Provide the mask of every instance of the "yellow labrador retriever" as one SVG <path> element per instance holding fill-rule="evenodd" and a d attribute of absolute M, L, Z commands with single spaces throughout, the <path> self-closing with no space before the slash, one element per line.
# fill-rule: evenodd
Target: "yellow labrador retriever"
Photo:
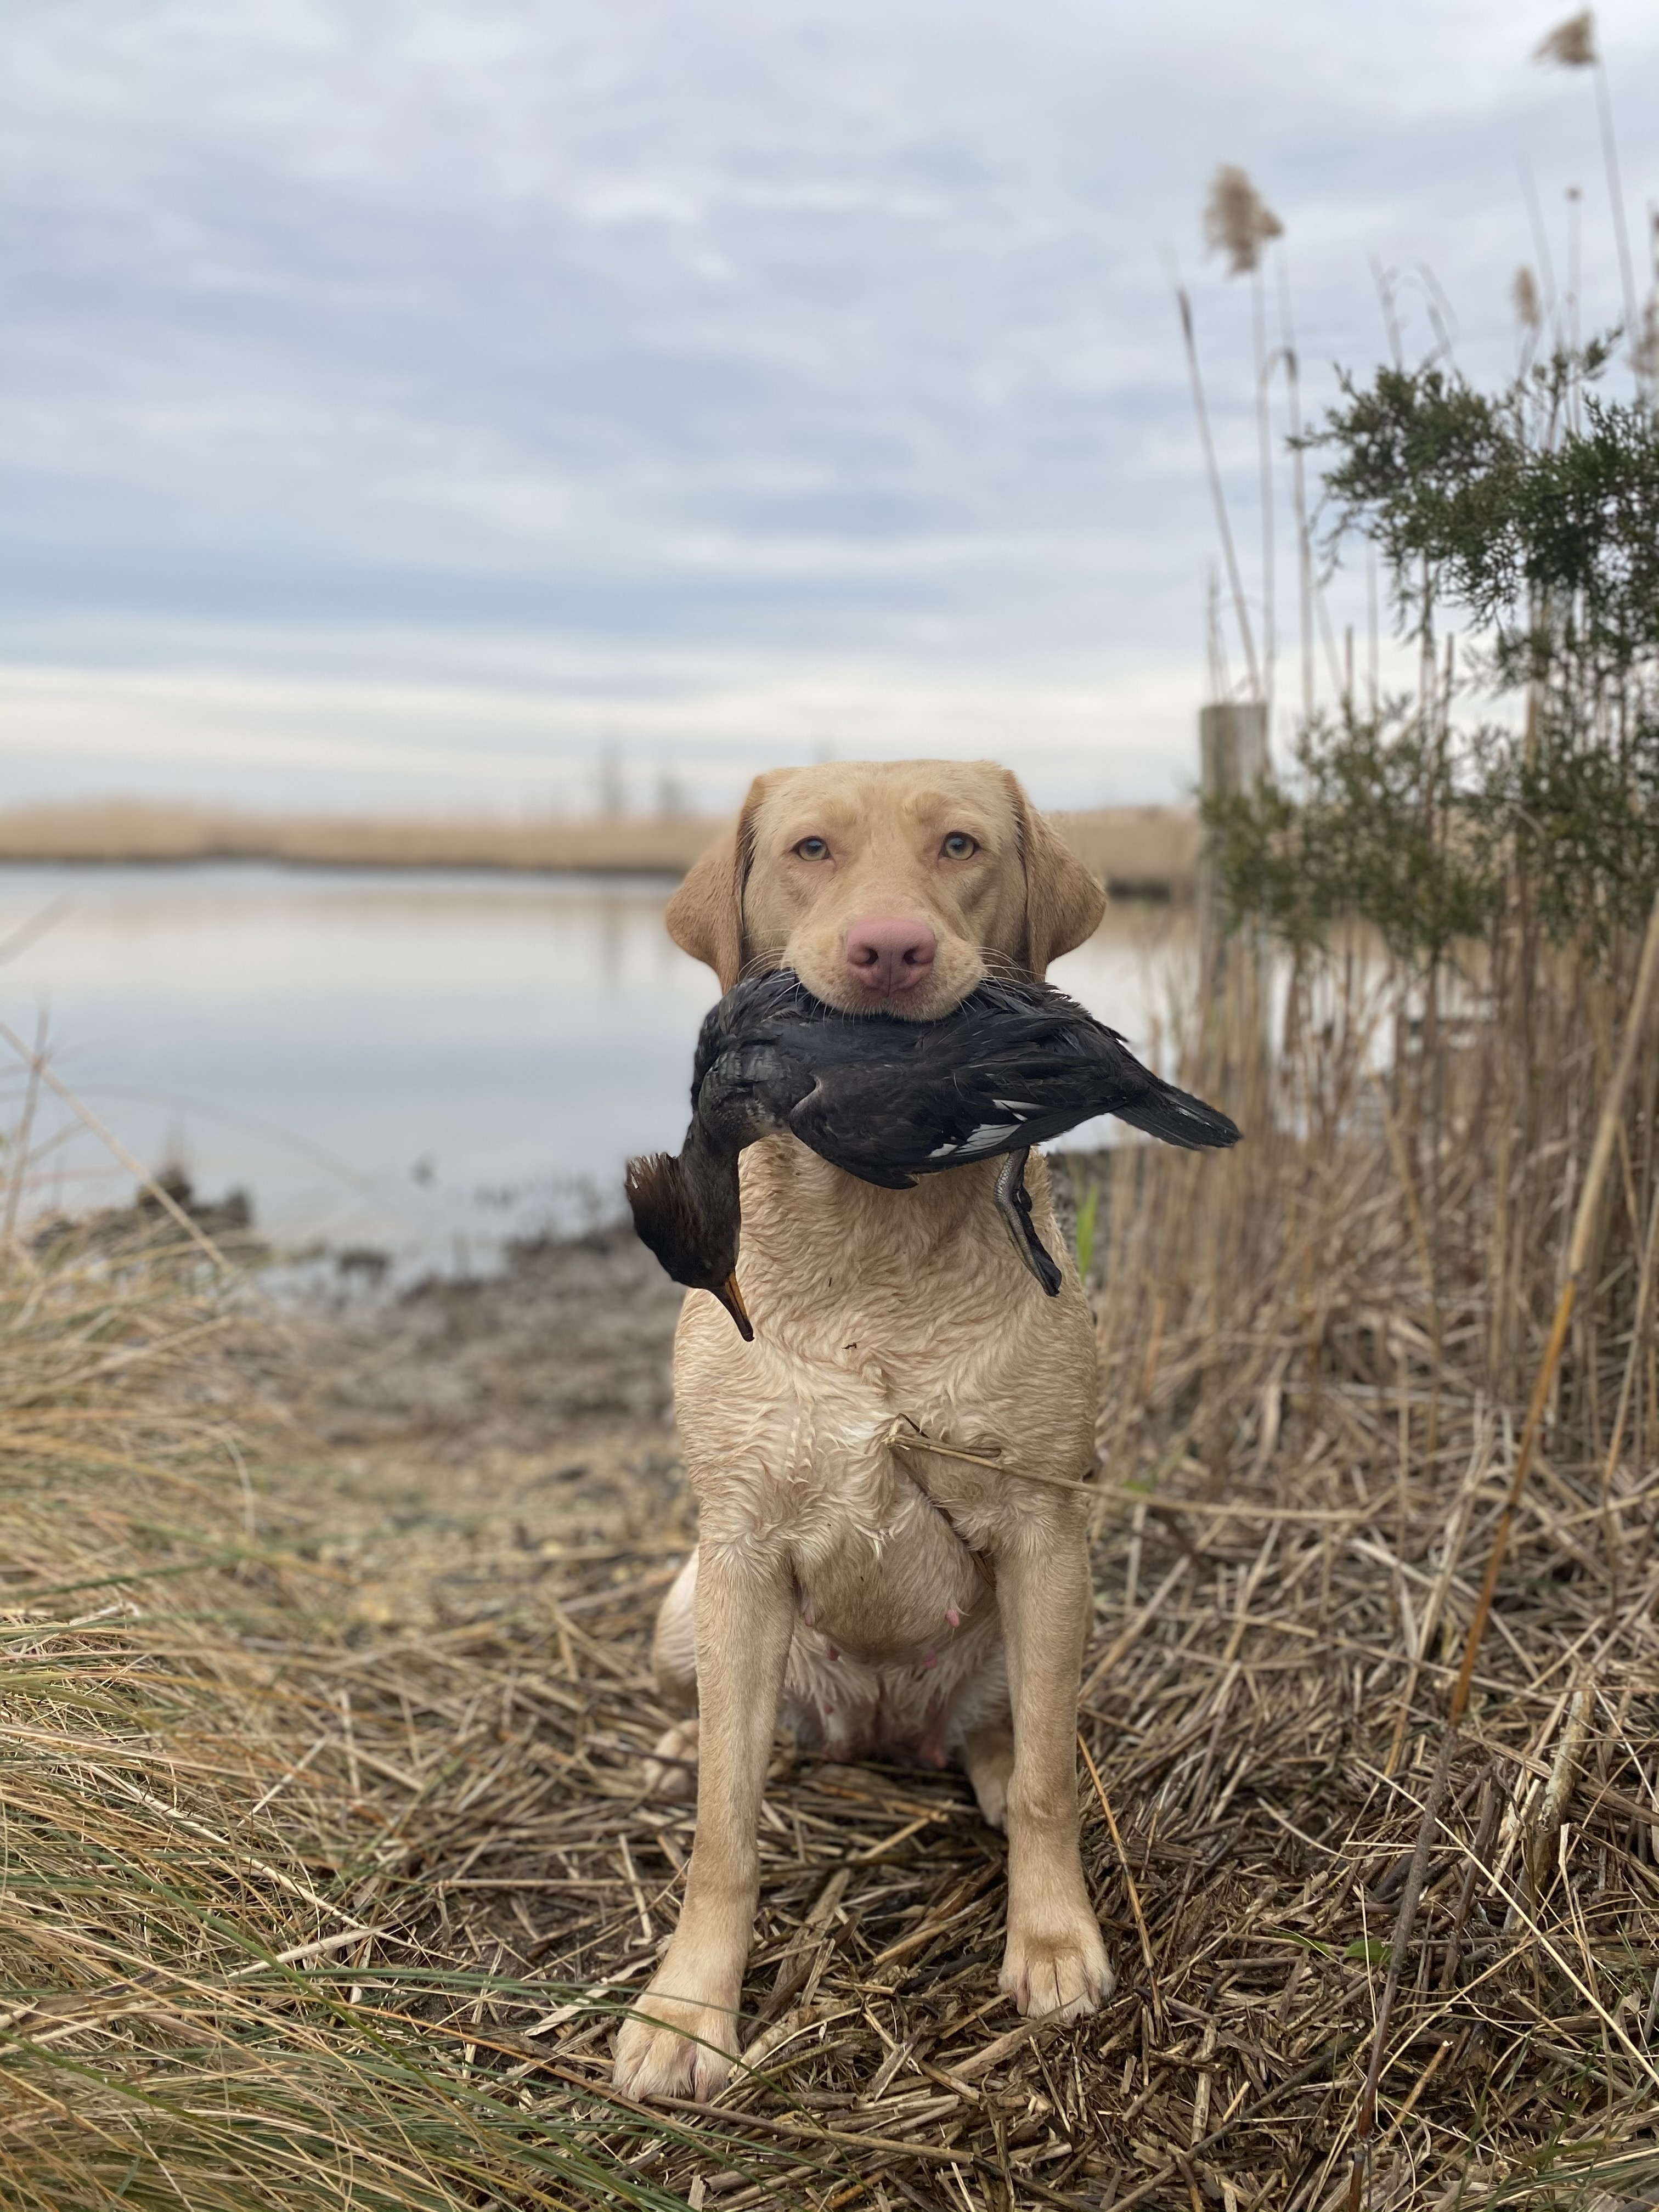
<path fill-rule="evenodd" d="M 700 1545 L 663 1604 L 653 1656 L 664 1696 L 690 1717 L 663 1738 L 645 1780 L 659 1795 L 686 1787 L 695 1763 L 698 1818 L 680 1919 L 653 1980 L 620 2032 L 615 2079 L 635 2095 L 708 2096 L 726 2080 L 738 2047 L 738 1998 L 758 1896 L 758 1813 L 779 1711 L 800 1741 L 843 1759 L 870 1755 L 964 1766 L 985 1820 L 1008 1831 L 1009 1904 L 1000 1985 L 1025 2014 L 1089 2013 L 1109 1994 L 1113 1979 L 1079 1864 L 1074 1715 L 1090 1602 L 1083 1500 L 1075 1492 L 890 1445 L 896 1419 L 978 1456 L 1078 1480 L 1093 1465 L 1097 1360 L 1091 1319 L 1073 1266 L 1051 1301 L 1021 1263 L 992 1200 L 996 1160 L 937 1175 L 902 1193 L 873 1188 L 833 1168 L 789 1136 L 774 1136 L 744 1153 L 739 1286 L 756 1333 L 746 1345 L 712 1295 L 688 1294 L 676 1340 L 678 1427 L 700 1513 Z M 696 865 L 667 908 L 670 933 L 730 987 L 743 975 L 788 964 L 829 1004 L 927 1020 L 948 1013 L 988 973 L 1035 977 L 1095 929 L 1103 891 L 1029 804 L 1015 777 L 989 763 L 834 764 L 771 773 L 754 781 L 732 833 Z M 1046 1171 L 1034 1156 L 1029 1176 L 1037 1230 L 1060 1253 Z"/>

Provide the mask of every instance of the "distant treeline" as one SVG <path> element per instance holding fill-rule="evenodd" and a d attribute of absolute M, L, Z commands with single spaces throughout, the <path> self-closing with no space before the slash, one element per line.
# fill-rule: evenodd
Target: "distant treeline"
<path fill-rule="evenodd" d="M 128 800 L 26 806 L 0 812 L 0 862 L 182 863 L 245 859 L 320 867 L 495 870 L 681 875 L 721 827 L 719 817 L 685 814 L 501 818 L 456 817 L 390 819 L 363 817 L 265 815 Z M 1080 857 L 1121 896 L 1185 896 L 1193 888 L 1198 849 L 1197 818 L 1185 809 L 1148 807 L 1092 809 L 1052 817 Z"/>

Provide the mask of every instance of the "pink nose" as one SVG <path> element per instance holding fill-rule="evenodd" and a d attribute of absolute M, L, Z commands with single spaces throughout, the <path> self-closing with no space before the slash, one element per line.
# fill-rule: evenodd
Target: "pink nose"
<path fill-rule="evenodd" d="M 865 919 L 849 927 L 845 941 L 845 957 L 849 971 L 860 987 L 889 997 L 924 980 L 931 970 L 938 950 L 933 930 L 923 920 L 900 917 Z"/>

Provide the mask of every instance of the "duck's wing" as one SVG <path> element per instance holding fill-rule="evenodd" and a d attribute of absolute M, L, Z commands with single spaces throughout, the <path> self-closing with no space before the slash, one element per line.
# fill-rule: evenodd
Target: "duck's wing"
<path fill-rule="evenodd" d="M 916 1142 L 900 1148 L 898 1160 L 913 1172 L 925 1173 L 1030 1149 L 1120 1103 L 1139 1103 L 1149 1078 L 1117 1036 L 1055 993 L 1047 1000 L 1036 987 L 976 993 L 956 1015 L 932 1026 L 918 1053 L 913 1111 Z"/>
<path fill-rule="evenodd" d="M 1165 1142 L 1189 1148 L 1233 1145 L 1239 1133 L 1228 1117 L 1164 1081 L 1137 1060 L 1121 1036 L 1057 992 L 1038 986 L 983 986 L 953 1014 L 933 1024 L 911 1024 L 905 1055 L 884 1064 L 873 1055 L 860 1055 L 822 1078 L 830 1097 L 815 1106 L 815 1128 L 809 1132 L 798 1109 L 791 1122 L 810 1144 L 867 1180 L 890 1180 L 897 1170 L 913 1177 L 1018 1152 L 1059 1137 L 1085 1121 L 1110 1113 Z"/>
<path fill-rule="evenodd" d="M 861 1180 L 883 1188 L 914 1188 L 916 1176 L 908 1170 L 923 1156 L 930 1125 L 926 1107 L 904 1084 L 906 1067 L 901 1060 L 884 1072 L 866 1065 L 818 1064 L 812 1083 L 787 1116 L 790 1131 L 821 1157 Z"/>
<path fill-rule="evenodd" d="M 1051 1141 L 1086 1121 L 1108 1114 L 1167 1144 L 1187 1149 L 1232 1146 L 1241 1134 L 1231 1118 L 1147 1070 L 1111 1032 L 1102 1032 L 1111 1046 L 1075 1054 L 1066 1051 L 1022 1057 L 1018 1061 L 977 1072 L 963 1087 L 963 1111 L 941 1116 L 939 1138 L 920 1172 L 927 1172 Z"/>
<path fill-rule="evenodd" d="M 704 1026 L 710 1046 L 699 1074 L 699 1114 L 742 1115 L 755 1131 L 786 1127 L 820 1155 L 861 1180 L 888 1188 L 909 1188 L 917 1176 L 1031 1148 L 1102 1114 L 1115 1114 L 1163 1141 L 1190 1148 L 1234 1144 L 1239 1133 L 1229 1118 L 1161 1079 L 1133 1057 L 1123 1038 L 1058 991 L 1036 984 L 984 983 L 951 1014 L 932 1023 L 840 1012 L 811 998 L 787 970 L 737 987 Z"/>
<path fill-rule="evenodd" d="M 959 1036 L 957 1052 L 941 1053 L 932 1032 L 946 1028 L 946 1022 L 929 1024 L 858 1022 L 855 1035 L 833 1031 L 817 1059 L 814 1082 L 789 1113 L 791 1130 L 819 1155 L 864 1181 L 890 1188 L 910 1188 L 915 1178 L 965 1161 L 1020 1149 L 1041 1139 L 1024 1133 L 1033 1115 L 1050 1120 L 1054 1100 L 1051 1070 L 1045 1100 L 1037 1097 L 1042 1083 L 1018 1081 L 1017 1071 L 974 1064 L 977 1039 Z"/>
<path fill-rule="evenodd" d="M 790 1043 L 812 1079 L 797 1095 L 787 1118 L 791 1132 L 831 1164 L 877 1187 L 900 1189 L 914 1187 L 913 1166 L 926 1158 L 937 1124 L 937 1105 L 921 1054 L 921 1043 L 933 1024 L 911 1023 L 884 1015 L 850 1015 L 817 1006 L 791 1035 Z"/>

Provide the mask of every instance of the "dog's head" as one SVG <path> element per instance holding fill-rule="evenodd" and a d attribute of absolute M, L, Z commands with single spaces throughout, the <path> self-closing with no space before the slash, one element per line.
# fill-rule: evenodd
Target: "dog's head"
<path fill-rule="evenodd" d="M 715 969 L 724 991 L 746 975 L 788 965 L 817 998 L 848 1012 L 878 1010 L 927 1021 L 951 1012 L 988 973 L 1042 979 L 1048 962 L 1086 939 L 1104 912 L 1103 890 L 1030 804 L 1014 775 L 988 763 L 835 763 L 771 772 L 755 779 L 734 824 L 693 867 L 667 907 L 667 926 L 675 943 Z"/>

